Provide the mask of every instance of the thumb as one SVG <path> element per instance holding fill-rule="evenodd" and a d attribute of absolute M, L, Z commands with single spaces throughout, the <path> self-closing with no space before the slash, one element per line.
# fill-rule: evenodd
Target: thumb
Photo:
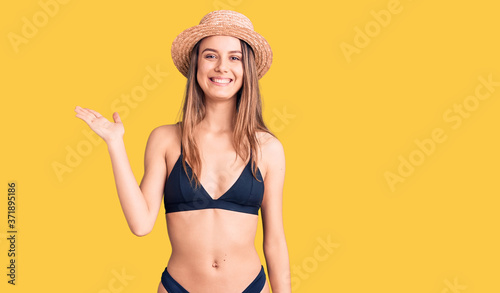
<path fill-rule="evenodd" d="M 118 112 L 114 112 L 113 114 L 113 118 L 116 124 L 117 123 L 122 123 L 121 119 Z"/>

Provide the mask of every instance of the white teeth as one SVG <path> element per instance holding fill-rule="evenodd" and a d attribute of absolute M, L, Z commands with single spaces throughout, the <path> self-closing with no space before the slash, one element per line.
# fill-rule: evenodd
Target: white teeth
<path fill-rule="evenodd" d="M 211 80 L 218 83 L 222 83 L 225 84 L 230 83 L 231 80 L 229 79 L 218 79 L 212 78 Z"/>

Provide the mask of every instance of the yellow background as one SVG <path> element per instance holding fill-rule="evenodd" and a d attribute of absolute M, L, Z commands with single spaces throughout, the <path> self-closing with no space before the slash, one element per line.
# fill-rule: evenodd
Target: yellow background
<path fill-rule="evenodd" d="M 144 148 L 152 128 L 176 122 L 186 80 L 171 63 L 170 46 L 177 33 L 198 23 L 204 14 L 221 7 L 245 13 L 273 47 L 274 63 L 261 82 L 265 120 L 286 148 L 287 170 L 284 192 L 284 219 L 291 264 L 293 292 L 499 292 L 499 170 L 500 86 L 492 87 L 489 98 L 474 104 L 475 89 L 480 85 L 479 77 L 500 82 L 499 4 L 494 1 L 336 1 L 264 1 L 260 0 L 152 1 L 91 1 L 58 3 L 58 11 L 43 24 L 43 10 L 37 1 L 3 1 L 0 10 L 1 125 L 2 129 L 0 224 L 0 292 L 112 292 L 155 292 L 170 253 L 163 206 L 152 234 L 138 238 L 129 231 L 116 192 L 106 144 L 94 144 L 81 132 L 90 128 L 74 114 L 75 105 L 92 108 L 111 119 L 113 103 L 141 84 L 149 66 L 168 73 L 136 108 L 123 104 L 126 148 L 137 181 L 142 179 Z M 17 286 L 7 285 L 6 196 L 9 180 L 18 182 Z M 388 172 L 398 175 L 401 156 L 409 161 L 411 153 L 420 165 L 391 187 L 384 174 Z M 414 141 L 430 139 L 435 128 L 441 129 L 447 139 L 422 158 Z M 35 15 L 42 26 L 24 43 L 14 46 L 9 38 L 23 35 L 23 17 L 32 22 Z M 79 147 L 87 153 L 59 178 L 52 165 L 66 163 L 68 152 Z M 445 119 L 445 113 L 466 102 L 470 110 L 459 126 Z M 371 38 L 347 58 L 340 46 L 353 46 L 368 27 Z M 384 27 L 373 22 L 378 12 L 399 6 Z M 262 251 L 262 231 L 260 226 L 255 243 L 265 267 Z M 116 275 L 124 271 L 134 279 L 121 282 Z M 320 241 L 334 243 L 336 248 L 324 249 Z"/>

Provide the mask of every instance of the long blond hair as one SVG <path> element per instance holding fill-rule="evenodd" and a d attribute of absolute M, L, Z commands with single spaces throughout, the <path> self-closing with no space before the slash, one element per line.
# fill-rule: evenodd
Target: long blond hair
<path fill-rule="evenodd" d="M 236 110 L 236 115 L 233 136 L 233 145 L 237 154 L 246 161 L 249 157 L 250 153 L 255 154 L 260 146 L 256 135 L 258 131 L 264 131 L 274 136 L 264 123 L 262 116 L 262 104 L 254 53 L 251 47 L 245 42 L 240 40 L 242 50 L 243 72 L 243 81 L 241 89 L 237 93 Z M 194 181 L 197 189 L 201 184 L 196 174 L 200 174 L 202 166 L 200 153 L 193 134 L 195 126 L 202 121 L 206 113 L 204 93 L 197 81 L 198 58 L 201 39 L 194 47 L 191 53 L 191 59 L 187 77 L 187 81 L 182 110 L 182 121 L 177 122 L 181 129 L 182 152 L 183 152 L 182 164 L 185 171 L 187 171 L 186 160 L 188 160 L 193 171 L 190 179 L 191 185 Z M 252 174 L 256 179 L 260 181 L 257 177 L 257 164 L 256 159 L 257 155 L 253 155 L 251 165 Z"/>

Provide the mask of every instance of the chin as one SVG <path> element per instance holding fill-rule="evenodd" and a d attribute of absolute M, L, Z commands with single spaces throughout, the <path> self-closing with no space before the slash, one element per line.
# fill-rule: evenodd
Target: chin
<path fill-rule="evenodd" d="M 236 98 L 236 94 L 231 95 L 227 95 L 209 94 L 204 96 L 206 96 L 206 97 L 218 100 L 228 100 L 232 98 Z"/>

